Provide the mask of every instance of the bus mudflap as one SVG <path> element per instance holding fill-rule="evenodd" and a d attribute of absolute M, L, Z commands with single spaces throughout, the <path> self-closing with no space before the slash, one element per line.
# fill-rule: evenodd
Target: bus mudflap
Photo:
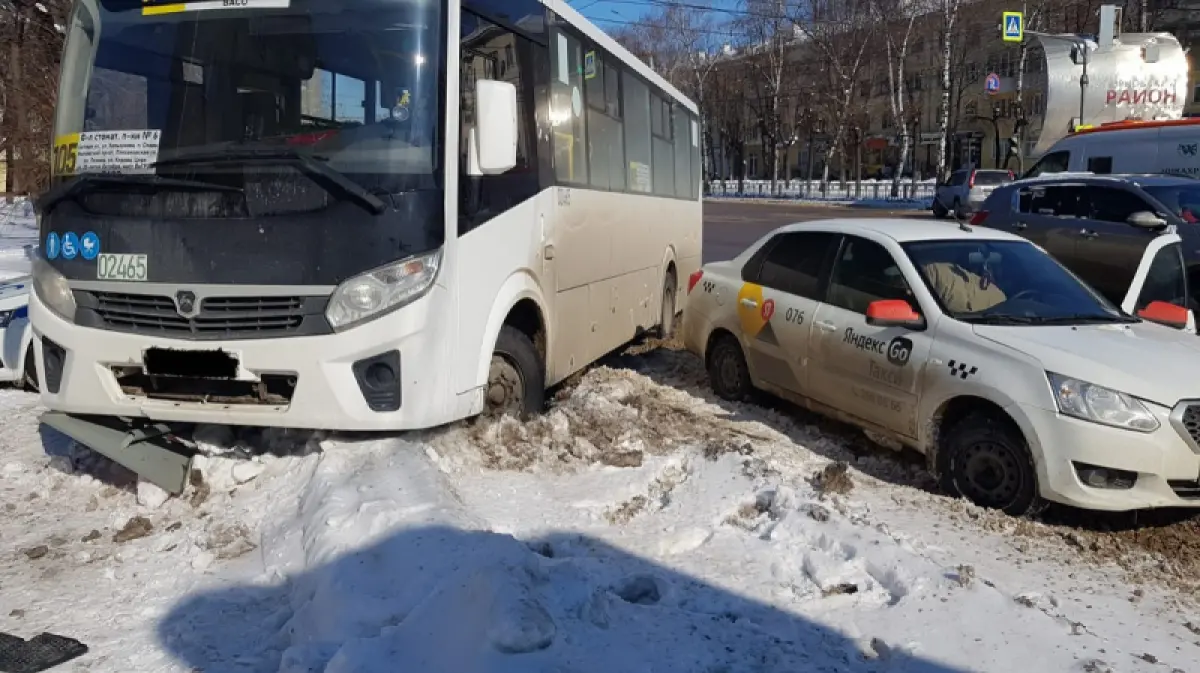
<path fill-rule="evenodd" d="M 141 478 L 174 495 L 182 493 L 187 483 L 195 451 L 173 435 L 175 431 L 169 424 L 148 422 L 141 426 L 112 416 L 80 416 L 59 412 L 49 411 L 40 415 L 40 422 L 62 433 L 77 442 L 101 454 L 135 473 Z"/>

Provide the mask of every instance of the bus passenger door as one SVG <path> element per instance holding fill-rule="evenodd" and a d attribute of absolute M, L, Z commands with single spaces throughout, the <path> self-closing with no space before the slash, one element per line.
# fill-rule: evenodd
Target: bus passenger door
<path fill-rule="evenodd" d="M 457 270 L 460 307 L 456 341 L 464 354 L 493 346 L 479 343 L 499 290 L 515 272 L 532 272 L 540 288 L 547 321 L 555 315 L 555 263 L 553 249 L 546 244 L 553 242 L 553 190 L 542 190 L 542 164 L 549 160 L 547 144 L 539 140 L 537 115 L 544 115 L 537 74 L 548 60 L 547 48 L 473 13 L 466 4 L 461 12 L 460 103 L 457 234 L 458 242 Z M 482 175 L 473 152 L 479 120 L 489 111 L 478 109 L 476 87 L 478 80 L 494 80 L 512 83 L 517 89 L 517 139 L 516 166 L 501 174 Z M 478 384 L 475 358 L 462 358 L 464 363 L 458 389 L 463 392 Z"/>

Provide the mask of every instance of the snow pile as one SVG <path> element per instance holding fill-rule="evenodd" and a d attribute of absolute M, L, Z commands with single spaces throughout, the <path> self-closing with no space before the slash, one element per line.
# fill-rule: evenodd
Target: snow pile
<path fill-rule="evenodd" d="M 36 220 L 31 202 L 26 199 L 13 200 L 12 204 L 0 198 L 0 280 L 21 276 L 29 273 L 31 255 L 38 245 L 38 233 Z"/>
<path fill-rule="evenodd" d="M 171 498 L 36 423 L 36 400 L 21 392 L 0 392 L 3 522 L 0 532 L 13 551 L 0 557 L 0 631 L 28 636 L 47 630 L 79 638 L 92 648 L 79 665 L 97 673 L 134 670 L 329 673 L 392 671 L 508 673 L 819 671 L 945 673 L 965 671 L 1188 671 L 1200 657 L 1200 613 L 1187 597 L 1148 583 L 1134 588 L 1115 570 L 1094 567 L 1056 536 L 1023 537 L 997 523 L 1003 518 L 918 489 L 913 467 L 881 453 L 862 453 L 850 436 L 792 411 L 716 401 L 706 391 L 698 364 L 687 354 L 661 349 L 594 368 L 560 392 L 550 413 L 536 420 L 481 419 L 406 437 L 355 441 L 303 433 L 199 428 L 196 437 L 207 453 L 182 497 Z"/>

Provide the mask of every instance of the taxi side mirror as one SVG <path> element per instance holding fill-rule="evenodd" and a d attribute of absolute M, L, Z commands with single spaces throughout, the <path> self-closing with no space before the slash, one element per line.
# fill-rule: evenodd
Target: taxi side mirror
<path fill-rule="evenodd" d="M 1188 309 L 1171 303 L 1156 300 L 1151 302 L 1145 307 L 1137 312 L 1137 316 L 1148 321 L 1179 329 L 1185 328 L 1188 322 Z"/>
<path fill-rule="evenodd" d="M 870 303 L 867 308 L 866 317 L 867 324 L 879 327 L 905 327 L 915 329 L 923 328 L 924 322 L 922 316 L 912 309 L 911 305 L 906 300 L 880 300 Z"/>

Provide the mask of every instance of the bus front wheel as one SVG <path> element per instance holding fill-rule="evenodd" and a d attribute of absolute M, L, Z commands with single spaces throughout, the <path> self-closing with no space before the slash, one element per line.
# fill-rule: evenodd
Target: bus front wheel
<path fill-rule="evenodd" d="M 490 364 L 488 379 L 485 389 L 485 413 L 496 416 L 508 414 L 524 420 L 540 412 L 543 408 L 545 395 L 545 374 L 541 359 L 533 343 L 527 335 L 510 325 L 503 325 L 500 331 Z"/>

